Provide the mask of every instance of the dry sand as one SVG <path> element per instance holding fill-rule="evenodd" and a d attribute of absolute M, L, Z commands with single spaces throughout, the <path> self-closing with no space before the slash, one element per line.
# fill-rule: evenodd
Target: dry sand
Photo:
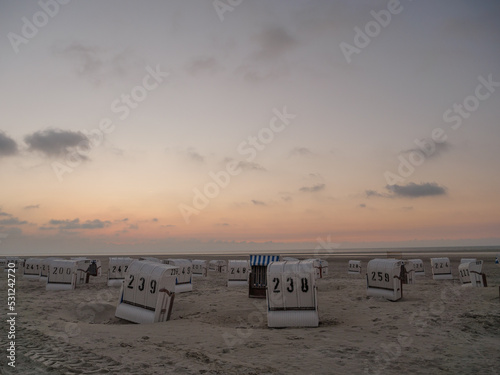
<path fill-rule="evenodd" d="M 14 370 L 7 366 L 6 352 L 7 344 L 6 302 L 7 276 L 0 272 L 0 287 L 2 319 L 0 337 L 2 352 L 0 359 L 1 373 L 30 375 L 88 373 L 137 374 L 399 374 L 500 374 L 500 302 L 499 298 L 500 268 L 489 258 L 482 269 L 488 276 L 488 288 L 464 288 L 459 285 L 457 270 L 459 259 L 452 258 L 454 281 L 432 281 L 429 258 L 423 258 L 427 276 L 417 278 L 417 285 L 405 285 L 403 299 L 397 302 L 367 297 L 364 275 L 347 275 L 347 258 L 329 258 L 329 276 L 317 282 L 321 325 L 317 328 L 268 329 L 265 300 L 248 298 L 248 290 L 244 287 L 226 288 L 226 275 L 210 272 L 208 278 L 194 278 L 193 292 L 176 294 L 171 321 L 162 323 L 140 325 L 128 323 L 114 317 L 120 288 L 107 287 L 107 258 L 102 257 L 103 275 L 72 291 L 47 292 L 42 282 L 26 280 L 17 274 L 17 366 Z M 354 258 L 363 260 L 363 268 L 369 258 Z"/>

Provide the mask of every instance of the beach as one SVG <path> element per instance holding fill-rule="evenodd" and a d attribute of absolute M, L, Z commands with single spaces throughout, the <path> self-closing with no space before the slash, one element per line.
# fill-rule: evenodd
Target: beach
<path fill-rule="evenodd" d="M 320 324 L 318 328 L 293 328 L 273 329 L 267 328 L 266 299 L 248 298 L 248 287 L 226 287 L 227 274 L 209 272 L 207 277 L 194 277 L 192 292 L 176 294 L 171 319 L 165 323 L 135 324 L 114 317 L 120 288 L 107 286 L 107 257 L 98 257 L 102 263 L 102 276 L 89 279 L 90 283 L 68 291 L 46 291 L 44 282 L 24 279 L 18 273 L 16 281 L 16 368 L 8 367 L 5 353 L 0 358 L 2 374 L 73 374 L 99 373 L 124 374 L 398 374 L 405 372 L 419 374 L 498 374 L 500 370 L 500 301 L 499 296 L 500 268 L 491 257 L 484 259 L 483 272 L 487 274 L 488 288 L 462 287 L 458 279 L 459 257 L 450 258 L 454 280 L 433 281 L 429 259 L 422 257 L 427 275 L 417 277 L 416 284 L 403 286 L 403 298 L 396 302 L 366 296 L 365 268 L 369 257 L 330 257 L 328 275 L 317 281 Z M 361 275 L 347 275 L 348 259 L 361 260 L 363 269 Z M 2 319 L 0 338 L 3 354 L 8 347 L 6 319 Z M 0 275 L 2 301 L 7 301 L 7 273 Z M 7 317 L 7 302 L 2 302 L 2 316 Z"/>

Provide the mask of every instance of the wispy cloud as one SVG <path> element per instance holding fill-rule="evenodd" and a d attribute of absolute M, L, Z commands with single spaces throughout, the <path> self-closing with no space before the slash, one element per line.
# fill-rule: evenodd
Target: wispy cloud
<path fill-rule="evenodd" d="M 419 145 L 419 147 L 415 147 L 405 150 L 401 151 L 401 153 L 407 155 L 415 152 L 422 153 L 427 159 L 431 159 L 436 158 L 447 152 L 451 149 L 451 144 L 446 141 L 438 143 L 434 142 L 431 138 L 424 138 L 422 139 L 418 139 L 414 142 Z"/>
<path fill-rule="evenodd" d="M 35 205 L 28 205 L 24 207 L 23 208 L 27 210 L 33 209 L 37 209 L 41 207 L 40 206 L 39 204 Z"/>
<path fill-rule="evenodd" d="M 16 217 L 11 216 L 10 218 L 0 220 L 0 225 L 5 225 L 9 226 L 18 225 L 23 225 L 28 224 L 28 222 L 24 220 L 20 220 Z"/>
<path fill-rule="evenodd" d="M 236 71 L 246 82 L 251 83 L 256 83 L 274 81 L 283 77 L 289 74 L 289 67 L 284 64 L 278 64 L 277 66 L 273 66 L 265 68 L 263 66 L 259 65 L 252 66 L 251 64 L 242 64 Z"/>
<path fill-rule="evenodd" d="M 77 41 L 69 43 L 60 43 L 51 48 L 55 56 L 64 58 L 70 62 L 74 68 L 77 75 L 88 80 L 94 85 L 98 85 L 112 78 L 121 78 L 127 75 L 128 71 L 132 68 L 138 65 L 130 51 L 115 51 L 95 45 L 87 45 Z"/>
<path fill-rule="evenodd" d="M 285 57 L 299 45 L 298 40 L 288 31 L 284 27 L 278 26 L 267 27 L 254 35 L 253 40 L 255 44 L 255 50 L 235 71 L 236 74 L 242 77 L 246 82 L 253 83 L 267 82 L 281 78 L 290 74 L 290 67 Z"/>
<path fill-rule="evenodd" d="M 215 58 L 211 57 L 199 57 L 194 59 L 187 64 L 186 69 L 191 75 L 206 74 L 213 74 L 221 68 L 219 62 Z"/>
<path fill-rule="evenodd" d="M 191 161 L 197 163 L 202 163 L 205 161 L 205 157 L 203 156 L 193 148 L 191 148 L 184 152 L 189 161 Z"/>
<path fill-rule="evenodd" d="M 374 197 L 389 197 L 388 194 L 380 193 L 374 190 L 366 190 L 365 193 L 367 198 Z"/>
<path fill-rule="evenodd" d="M 257 206 L 267 206 L 267 204 L 265 202 L 257 200 L 251 200 L 252 203 Z"/>
<path fill-rule="evenodd" d="M 237 164 L 237 168 L 241 168 L 244 171 L 266 171 L 266 169 L 258 163 L 245 161 L 241 161 Z"/>
<path fill-rule="evenodd" d="M 305 186 L 300 188 L 299 191 L 304 192 L 318 192 L 324 190 L 326 186 L 324 183 L 320 183 L 312 186 Z"/>
<path fill-rule="evenodd" d="M 107 227 L 111 225 L 111 221 L 103 221 L 98 219 L 92 220 L 88 220 L 84 222 L 80 222 L 79 218 L 71 220 L 66 219 L 64 220 L 57 220 L 53 219 L 48 222 L 55 229 L 67 230 L 68 229 L 99 229 Z M 48 230 L 50 228 L 44 227 Z"/>
<path fill-rule="evenodd" d="M 290 152 L 290 156 L 301 156 L 306 157 L 313 156 L 314 154 L 311 150 L 305 147 L 294 147 Z"/>
<path fill-rule="evenodd" d="M 265 60 L 274 59 L 282 56 L 294 48 L 298 45 L 298 41 L 286 30 L 282 27 L 274 26 L 265 29 L 254 37 L 258 45 L 258 50 L 255 58 Z"/>
<path fill-rule="evenodd" d="M 15 217 L 11 214 L 3 211 L 0 208 L 0 217 L 5 217 L 5 219 L 0 219 L 0 225 L 12 226 L 19 225 L 23 225 L 28 224 L 28 222 L 24 220 L 20 220 L 19 218 Z"/>

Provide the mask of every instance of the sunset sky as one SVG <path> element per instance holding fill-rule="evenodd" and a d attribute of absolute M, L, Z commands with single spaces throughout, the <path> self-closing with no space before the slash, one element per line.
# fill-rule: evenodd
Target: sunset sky
<path fill-rule="evenodd" d="M 180 1 L 66 0 L 16 1 L 0 1 L 0 254 L 137 253 L 204 251 L 240 251 L 314 248 L 325 241 L 338 248 L 399 246 L 500 245 L 500 22 L 500 3 L 491 1 L 290 1 L 216 0 Z"/>

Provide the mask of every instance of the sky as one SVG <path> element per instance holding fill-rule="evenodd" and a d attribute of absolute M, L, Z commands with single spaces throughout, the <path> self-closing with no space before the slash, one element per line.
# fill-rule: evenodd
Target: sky
<path fill-rule="evenodd" d="M 366 247 L 500 245 L 500 175 L 497 170 L 500 159 L 500 3 L 485 0 L 475 1 L 301 1 L 199 0 L 195 1 L 65 0 L 18 1 L 1 0 L 0 9 L 0 255 L 167 253 Z"/>

